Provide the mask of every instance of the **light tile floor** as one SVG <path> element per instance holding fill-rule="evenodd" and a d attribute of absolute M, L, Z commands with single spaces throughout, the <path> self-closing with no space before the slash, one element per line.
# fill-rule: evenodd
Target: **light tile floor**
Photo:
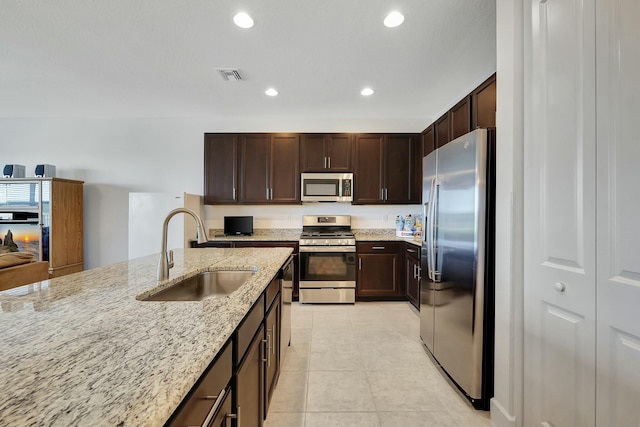
<path fill-rule="evenodd" d="M 272 400 L 265 427 L 335 427 L 455 426 L 486 427 L 491 425 L 488 412 L 474 410 L 436 367 L 427 355 L 419 337 L 419 313 L 408 302 L 359 302 L 354 305 L 301 305 L 294 302 L 292 308 L 292 339 Z"/>

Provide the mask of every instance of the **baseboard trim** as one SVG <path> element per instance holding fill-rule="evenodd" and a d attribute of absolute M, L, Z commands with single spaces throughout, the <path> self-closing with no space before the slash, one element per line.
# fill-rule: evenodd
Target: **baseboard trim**
<path fill-rule="evenodd" d="M 508 411 L 493 397 L 490 402 L 491 422 L 494 427 L 516 427 L 516 417 L 508 413 Z"/>

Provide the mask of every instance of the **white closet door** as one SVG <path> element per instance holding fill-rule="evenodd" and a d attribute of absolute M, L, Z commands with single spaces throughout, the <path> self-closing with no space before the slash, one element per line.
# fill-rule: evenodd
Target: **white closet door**
<path fill-rule="evenodd" d="M 599 1 L 597 19 L 598 45 L 597 49 L 598 99 L 597 111 L 598 121 L 598 169 L 597 310 L 598 314 L 597 329 L 597 426 L 640 426 L 640 81 L 640 2 L 636 0 L 618 0 L 614 1 Z"/>
<path fill-rule="evenodd" d="M 595 282 L 595 189 L 595 0 L 532 0 L 528 9 L 530 49 L 526 58 L 526 69 L 532 72 L 526 75 L 525 152 L 525 364 L 524 426 L 540 425 L 562 427 L 595 425 Z"/>

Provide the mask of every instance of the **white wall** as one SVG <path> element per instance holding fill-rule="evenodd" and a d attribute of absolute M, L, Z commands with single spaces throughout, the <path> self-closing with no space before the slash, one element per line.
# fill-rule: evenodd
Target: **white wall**
<path fill-rule="evenodd" d="M 491 402 L 491 417 L 493 425 L 500 427 L 513 427 L 522 425 L 523 369 L 523 168 L 523 105 L 524 101 L 523 86 L 523 0 L 497 0 L 497 144 L 496 211 L 495 332 L 495 356 L 494 397 Z"/>
<path fill-rule="evenodd" d="M 208 132 L 268 132 L 273 131 L 306 132 L 420 132 L 425 126 L 425 121 L 416 119 L 398 120 L 334 120 L 298 121 L 266 116 L 260 119 L 232 120 L 222 117 L 216 120 L 168 119 L 111 119 L 107 118 L 81 119 L 56 118 L 0 119 L 0 166 L 10 163 L 24 164 L 27 168 L 27 176 L 32 176 L 36 163 L 56 164 L 58 177 L 84 181 L 85 251 L 85 267 L 92 268 L 128 259 L 128 208 L 129 192 L 203 193 L 203 133 Z M 382 207 L 369 206 L 341 208 L 335 211 L 330 207 L 309 207 L 304 206 L 282 207 L 207 207 L 204 218 L 208 228 L 220 228 L 223 215 L 234 215 L 240 212 L 257 216 L 256 227 L 268 227 L 299 228 L 301 214 L 326 212 L 347 213 L 354 215 L 354 227 L 375 228 L 393 227 L 395 214 L 413 213 L 420 208 Z M 388 221 L 383 220 L 384 215 L 389 217 Z"/>

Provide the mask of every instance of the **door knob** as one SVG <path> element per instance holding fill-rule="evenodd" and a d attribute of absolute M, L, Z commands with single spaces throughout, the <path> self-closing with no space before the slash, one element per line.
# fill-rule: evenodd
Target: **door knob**
<path fill-rule="evenodd" d="M 565 292 L 566 286 L 564 283 L 560 282 L 557 282 L 554 284 L 555 290 L 561 293 Z"/>

